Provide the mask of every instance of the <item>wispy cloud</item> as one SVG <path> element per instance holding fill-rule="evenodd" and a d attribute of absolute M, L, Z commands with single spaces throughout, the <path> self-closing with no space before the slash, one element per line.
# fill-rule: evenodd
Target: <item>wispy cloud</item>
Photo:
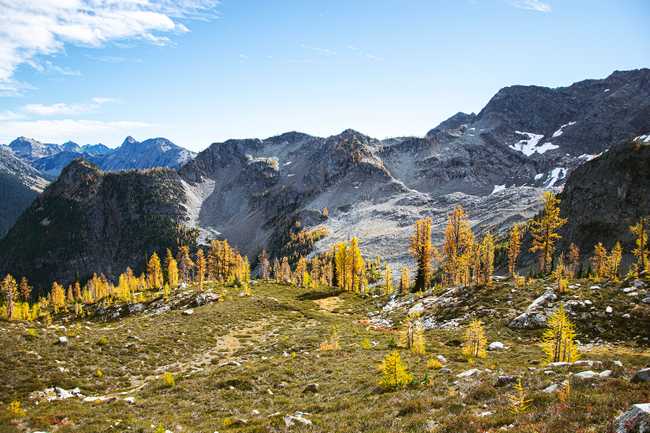
<path fill-rule="evenodd" d="M 48 60 L 39 63 L 33 60 L 27 62 L 35 69 L 40 72 L 45 74 L 49 74 L 69 76 L 80 76 L 82 75 L 80 71 L 65 67 L 60 66 L 55 64 Z"/>
<path fill-rule="evenodd" d="M 65 119 L 57 120 L 18 120 L 0 121 L 0 142 L 8 142 L 18 136 L 24 135 L 28 131 L 30 137 L 41 141 L 61 143 L 70 139 L 83 143 L 95 143 L 99 141 L 107 143 L 119 143 L 124 136 L 133 134 L 137 132 L 152 133 L 157 125 L 145 122 L 125 120 L 109 121 Z"/>
<path fill-rule="evenodd" d="M 307 45 L 305 44 L 300 44 L 301 48 L 312 51 L 321 55 L 326 56 L 335 56 L 337 53 L 333 50 L 326 48 L 319 47 Z"/>
<path fill-rule="evenodd" d="M 118 99 L 106 97 L 93 97 L 90 103 L 84 103 L 70 104 L 66 103 L 42 104 L 39 103 L 23 105 L 22 111 L 31 115 L 42 116 L 74 116 L 94 111 L 98 109 L 101 105 L 112 102 L 117 102 Z"/>
<path fill-rule="evenodd" d="M 552 8 L 549 4 L 540 0 L 511 0 L 511 4 L 516 7 L 522 9 L 535 11 L 540 12 L 551 12 Z"/>
<path fill-rule="evenodd" d="M 38 57 L 52 55 L 62 51 L 66 44 L 71 44 L 92 47 L 101 47 L 107 43 L 134 38 L 157 44 L 166 44 L 169 40 L 167 34 L 188 32 L 188 28 L 178 20 L 185 19 L 210 19 L 216 16 L 214 9 L 220 0 L 50 0 L 28 1 L 0 0 L 0 94 L 18 94 L 23 88 L 13 77 L 17 67 L 25 63 L 45 68 L 49 66 L 38 63 Z M 70 75 L 72 70 L 60 67 L 59 73 Z M 49 69 L 56 70 L 53 64 Z"/>

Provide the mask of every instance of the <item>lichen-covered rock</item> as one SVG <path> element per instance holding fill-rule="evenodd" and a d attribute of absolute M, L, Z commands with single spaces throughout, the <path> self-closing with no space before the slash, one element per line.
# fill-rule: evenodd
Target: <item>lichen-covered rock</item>
<path fill-rule="evenodd" d="M 634 404 L 631 408 L 616 419 L 614 423 L 615 433 L 650 433 L 650 403 L 643 404 Z"/>

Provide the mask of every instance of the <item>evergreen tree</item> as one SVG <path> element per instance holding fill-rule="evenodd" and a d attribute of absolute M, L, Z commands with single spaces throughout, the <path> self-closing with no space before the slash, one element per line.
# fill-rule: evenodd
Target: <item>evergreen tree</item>
<path fill-rule="evenodd" d="M 187 285 L 190 279 L 191 275 L 191 271 L 194 265 L 193 261 L 191 259 L 190 254 L 189 247 L 185 245 L 181 245 L 178 251 L 177 263 L 178 262 L 179 269 L 183 283 Z"/>
<path fill-rule="evenodd" d="M 549 317 L 547 324 L 547 329 L 544 333 L 542 339 L 542 348 L 547 355 L 548 362 L 574 362 L 578 357 L 577 349 L 574 342 L 575 334 L 575 328 L 569 319 L 563 304 L 560 304 L 559 308 Z"/>
<path fill-rule="evenodd" d="M 417 267 L 416 271 L 415 286 L 415 290 L 427 290 L 430 286 L 432 275 L 432 263 L 435 253 L 431 241 L 431 230 L 432 222 L 431 218 L 425 218 L 416 221 L 414 232 L 410 240 L 410 252 L 416 262 Z"/>
<path fill-rule="evenodd" d="M 410 278 L 409 269 L 405 266 L 404 265 L 401 269 L 400 276 L 400 289 L 401 293 L 405 294 L 409 292 L 410 290 Z"/>
<path fill-rule="evenodd" d="M 538 256 L 541 272 L 549 273 L 552 267 L 553 256 L 555 249 L 555 244 L 561 237 L 557 232 L 559 228 L 565 225 L 567 220 L 560 217 L 559 200 L 552 192 L 546 192 L 543 193 L 544 208 L 542 215 L 537 218 L 532 220 L 530 224 L 530 229 L 532 237 L 532 245 L 530 249 L 532 253 L 538 252 Z"/>
<path fill-rule="evenodd" d="M 510 231 L 508 249 L 508 270 L 510 275 L 514 277 L 516 275 L 518 258 L 520 254 L 522 233 L 518 224 L 515 224 Z"/>
<path fill-rule="evenodd" d="M 649 254 L 648 245 L 648 222 L 649 218 L 645 217 L 642 217 L 637 224 L 634 225 L 628 228 L 636 236 L 635 244 L 635 248 L 633 251 L 634 256 L 637 257 L 638 263 L 638 268 L 639 272 L 644 271 L 650 271 L 648 259 Z"/>
<path fill-rule="evenodd" d="M 150 289 L 162 289 L 164 282 L 160 259 L 155 251 L 151 256 L 151 257 L 147 264 L 147 282 Z"/>

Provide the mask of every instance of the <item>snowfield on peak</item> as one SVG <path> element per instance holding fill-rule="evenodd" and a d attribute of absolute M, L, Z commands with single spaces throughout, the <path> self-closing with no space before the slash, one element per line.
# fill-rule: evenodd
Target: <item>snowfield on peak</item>
<path fill-rule="evenodd" d="M 516 134 L 523 135 L 529 138 L 518 141 L 514 144 L 509 146 L 510 149 L 520 152 L 527 156 L 531 156 L 536 153 L 543 154 L 547 151 L 559 148 L 560 147 L 549 142 L 545 143 L 540 146 L 538 144 L 544 136 L 543 134 L 538 134 L 527 132 L 515 131 Z"/>

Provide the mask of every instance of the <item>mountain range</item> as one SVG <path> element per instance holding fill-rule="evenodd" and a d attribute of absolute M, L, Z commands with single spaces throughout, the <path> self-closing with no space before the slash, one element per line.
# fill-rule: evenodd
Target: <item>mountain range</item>
<path fill-rule="evenodd" d="M 215 143 L 177 168 L 121 173 L 102 173 L 136 161 L 110 154 L 73 161 L 26 211 L 0 244 L 0 271 L 29 276 L 43 287 L 54 278 L 65 282 L 101 271 L 112 277 L 128 265 L 141 267 L 145 255 L 168 246 L 175 238 L 189 239 L 196 233 L 199 244 L 216 237 L 226 238 L 252 258 L 264 247 L 274 255 L 294 256 L 328 249 L 332 243 L 358 235 L 365 255 L 381 255 L 395 267 L 408 262 L 408 241 L 415 219 L 432 217 L 435 243 L 440 242 L 448 212 L 459 203 L 465 207 L 477 234 L 488 230 L 501 234 L 514 223 L 527 219 L 539 212 L 541 191 L 552 189 L 559 192 L 573 171 L 589 185 L 590 200 L 609 199 L 607 218 L 616 226 L 622 216 L 616 191 L 628 183 L 627 168 L 642 177 L 648 169 L 646 158 L 636 166 L 606 162 L 616 157 L 629 159 L 633 141 L 645 149 L 644 135 L 650 131 L 650 69 L 615 72 L 605 79 L 582 81 L 567 87 L 512 86 L 500 90 L 478 114 L 458 113 L 420 137 L 403 137 L 379 140 L 350 129 L 329 137 L 316 137 L 294 131 L 266 139 L 242 139 Z M 565 194 L 572 207 L 562 212 L 589 217 L 591 203 L 575 197 L 576 181 L 569 181 Z M 590 177 L 593 170 L 609 176 L 607 194 L 599 194 L 599 178 Z M 606 243 L 621 233 L 599 231 Z M 568 238 L 578 235 L 580 228 L 568 229 Z M 584 240 L 583 251 L 589 251 L 592 240 Z M 121 148 L 131 149 L 128 138 Z"/>
<path fill-rule="evenodd" d="M 13 224 L 22 211 L 27 208 L 34 198 L 36 193 L 41 192 L 48 182 L 57 178 L 62 170 L 75 159 L 80 158 L 90 161 L 107 171 L 117 171 L 158 167 L 178 168 L 196 155 L 164 138 L 154 138 L 139 142 L 128 136 L 119 147 L 112 149 L 102 144 L 87 144 L 82 146 L 71 141 L 62 144 L 42 143 L 36 140 L 20 136 L 7 146 L 0 146 L 0 194 L 7 194 L 7 205 L 0 215 L 0 236 L 4 235 Z"/>

